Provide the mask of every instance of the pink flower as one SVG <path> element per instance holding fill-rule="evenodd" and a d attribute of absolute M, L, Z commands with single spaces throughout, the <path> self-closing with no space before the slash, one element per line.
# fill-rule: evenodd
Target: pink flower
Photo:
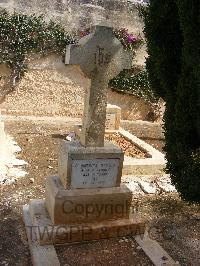
<path fill-rule="evenodd" d="M 138 40 L 137 37 L 131 34 L 130 33 L 127 37 L 127 39 L 128 43 L 132 43 L 137 41 Z"/>
<path fill-rule="evenodd" d="M 83 30 L 80 31 L 79 34 L 81 38 L 84 37 L 90 33 L 89 30 L 86 29 L 85 31 Z"/>

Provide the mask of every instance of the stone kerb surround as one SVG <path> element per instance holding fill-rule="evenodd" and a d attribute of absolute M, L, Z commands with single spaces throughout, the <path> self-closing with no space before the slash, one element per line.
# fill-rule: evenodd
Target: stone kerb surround
<path fill-rule="evenodd" d="M 125 156 L 123 165 L 123 169 L 122 174 L 125 175 L 157 175 L 164 174 L 164 170 L 166 166 L 166 162 L 165 155 L 142 140 L 136 137 L 136 136 L 121 128 L 120 129 L 118 133 L 128 140 L 134 144 L 140 149 L 146 152 L 149 158 L 142 159 L 138 159 Z"/>

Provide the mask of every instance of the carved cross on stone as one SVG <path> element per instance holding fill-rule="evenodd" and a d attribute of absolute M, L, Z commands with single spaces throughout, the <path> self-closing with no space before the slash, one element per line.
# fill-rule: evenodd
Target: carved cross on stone
<path fill-rule="evenodd" d="M 123 46 L 120 41 L 116 38 L 112 28 L 101 26 L 96 26 L 94 32 L 85 37 L 82 38 L 77 45 L 71 45 L 67 46 L 65 63 L 68 64 L 79 65 L 84 74 L 91 80 L 91 86 L 87 91 L 85 96 L 84 111 L 82 132 L 80 141 L 82 145 L 89 147 L 103 147 L 104 145 L 105 124 L 106 118 L 107 94 L 108 82 L 123 70 L 131 68 L 132 60 L 130 53 L 124 50 Z"/>

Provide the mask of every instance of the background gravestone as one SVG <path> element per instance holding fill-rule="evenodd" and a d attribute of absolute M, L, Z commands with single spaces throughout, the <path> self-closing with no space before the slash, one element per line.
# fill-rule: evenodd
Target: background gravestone
<path fill-rule="evenodd" d="M 106 113 L 107 111 L 106 118 L 106 122 L 105 126 L 106 132 L 114 132 L 119 130 L 121 121 L 121 108 L 115 105 L 108 104 L 107 106 Z"/>

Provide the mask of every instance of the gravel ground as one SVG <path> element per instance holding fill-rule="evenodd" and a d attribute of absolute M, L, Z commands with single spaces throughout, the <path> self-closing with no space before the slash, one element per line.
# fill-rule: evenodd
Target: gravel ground
<path fill-rule="evenodd" d="M 119 135 L 121 134 L 115 133 L 113 134 L 106 134 L 105 139 L 109 141 L 111 141 L 122 149 L 125 155 L 131 157 L 139 159 L 148 158 L 147 153 L 144 152 L 137 147 L 132 143 L 124 138 Z"/>
<path fill-rule="evenodd" d="M 57 148 L 60 137 L 66 134 L 69 128 L 66 124 L 54 123 L 41 123 L 41 121 L 5 121 L 6 130 L 15 140 L 22 149 L 22 152 L 18 154 L 18 158 L 28 162 L 24 170 L 28 172 L 28 175 L 19 179 L 13 184 L 9 186 L 1 186 L 0 191 L 0 265 L 22 265 L 26 266 L 31 264 L 29 251 L 22 218 L 22 206 L 34 198 L 43 198 L 45 189 L 45 177 L 57 173 Z M 138 211 L 148 222 L 148 228 L 150 236 L 158 241 L 173 258 L 175 261 L 179 261 L 181 265 L 187 266 L 192 265 L 199 265 L 200 258 L 199 255 L 200 244 L 199 240 L 200 232 L 200 206 L 195 204 L 189 205 L 180 199 L 177 194 L 164 194 L 152 196 L 146 195 L 134 195 L 133 202 L 133 209 Z M 134 240 L 130 238 L 126 239 L 105 240 L 82 244 L 70 245 L 57 248 L 58 255 L 62 265 L 92 265 L 96 266 L 113 265 L 152 265 L 143 252 L 138 247 Z"/>

